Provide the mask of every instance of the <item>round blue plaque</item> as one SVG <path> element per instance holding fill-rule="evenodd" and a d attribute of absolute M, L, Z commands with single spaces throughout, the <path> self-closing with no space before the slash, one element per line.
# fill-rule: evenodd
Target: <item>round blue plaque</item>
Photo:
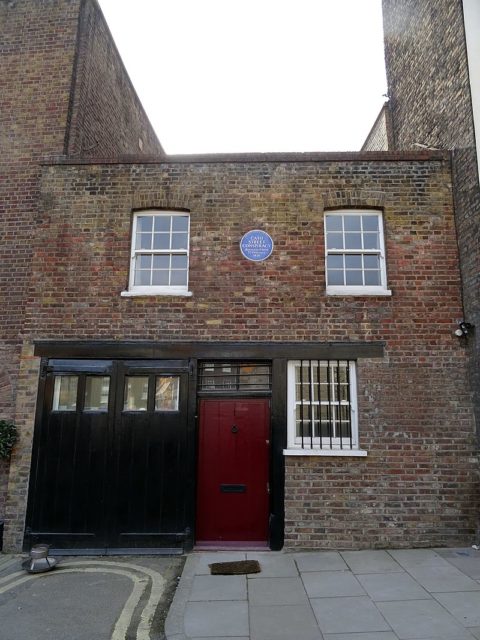
<path fill-rule="evenodd" d="M 240 242 L 240 249 L 243 256 L 247 259 L 253 261 L 262 261 L 267 259 L 273 252 L 273 241 L 269 234 L 261 230 L 253 230 L 246 233 L 242 238 Z"/>

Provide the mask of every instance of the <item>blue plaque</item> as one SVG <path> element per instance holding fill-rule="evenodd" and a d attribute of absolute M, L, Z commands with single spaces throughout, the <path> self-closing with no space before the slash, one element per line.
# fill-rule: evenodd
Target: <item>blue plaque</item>
<path fill-rule="evenodd" d="M 273 252 L 273 241 L 269 234 L 261 230 L 253 230 L 246 233 L 242 238 L 240 242 L 240 249 L 243 256 L 247 259 L 253 261 L 262 261 L 267 259 Z"/>

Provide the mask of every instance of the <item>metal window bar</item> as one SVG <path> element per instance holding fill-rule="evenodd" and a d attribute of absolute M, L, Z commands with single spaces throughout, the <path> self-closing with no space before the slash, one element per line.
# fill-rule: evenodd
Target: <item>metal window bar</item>
<path fill-rule="evenodd" d="M 303 394 L 304 390 L 303 379 L 303 359 L 300 362 L 300 413 L 301 435 L 301 444 L 302 450 L 304 447 L 304 401 Z"/>
<path fill-rule="evenodd" d="M 340 366 L 340 362 L 341 361 L 337 360 L 336 372 L 337 388 L 338 415 L 339 436 L 340 448 L 343 449 L 343 438 L 342 440 L 343 432 L 342 412 L 341 397 L 341 393 L 342 389 L 341 389 Z"/>
<path fill-rule="evenodd" d="M 320 360 L 317 360 L 317 371 L 318 393 L 318 421 L 319 425 L 318 428 L 320 450 L 323 448 L 322 427 L 322 404 L 321 379 Z"/>
<path fill-rule="evenodd" d="M 313 441 L 314 419 L 314 393 L 312 375 L 312 361 L 309 361 L 308 372 L 309 397 L 310 402 L 309 403 L 309 414 L 310 436 L 310 448 L 313 449 Z"/>
<path fill-rule="evenodd" d="M 328 398 L 327 413 L 328 417 L 328 421 L 329 441 L 330 449 L 332 449 L 333 429 L 332 413 L 333 411 L 331 393 L 331 383 L 330 376 L 331 372 L 330 361 L 327 361 L 327 382 Z"/>
<path fill-rule="evenodd" d="M 348 413 L 349 433 L 349 439 L 350 449 L 354 448 L 353 447 L 353 431 L 352 426 L 351 403 L 351 399 L 350 376 L 350 364 L 351 363 L 347 362 L 346 371 L 347 393 L 347 403 L 348 401 L 347 408 Z"/>

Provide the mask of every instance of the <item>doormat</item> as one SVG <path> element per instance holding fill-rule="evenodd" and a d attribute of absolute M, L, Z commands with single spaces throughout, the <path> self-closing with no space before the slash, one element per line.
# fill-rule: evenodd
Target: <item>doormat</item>
<path fill-rule="evenodd" d="M 241 560 L 243 561 L 224 562 L 214 563 L 209 565 L 212 575 L 241 575 L 261 572 L 260 563 L 256 560 Z"/>

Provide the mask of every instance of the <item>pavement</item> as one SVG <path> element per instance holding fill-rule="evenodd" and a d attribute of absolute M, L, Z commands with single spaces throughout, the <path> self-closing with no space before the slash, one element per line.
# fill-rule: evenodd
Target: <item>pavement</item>
<path fill-rule="evenodd" d="M 439 549 L 302 552 L 194 552 L 187 556 L 182 575 L 178 578 L 185 558 L 157 556 L 59 558 L 59 565 L 49 573 L 29 574 L 22 569 L 22 556 L 0 555 L 0 640 L 201 640 L 480 640 L 480 550 L 465 549 Z M 210 575 L 209 563 L 256 558 L 262 570 L 256 574 L 228 576 Z M 168 607 L 177 584 L 172 604 Z"/>
<path fill-rule="evenodd" d="M 192 553 L 188 557 L 164 627 L 167 640 L 475 640 L 480 639 L 480 551 L 470 548 L 459 549 L 371 550 L 362 551 L 290 553 L 276 552 L 226 552 Z M 238 576 L 210 575 L 209 563 L 256 558 L 260 563 L 261 573 Z"/>

